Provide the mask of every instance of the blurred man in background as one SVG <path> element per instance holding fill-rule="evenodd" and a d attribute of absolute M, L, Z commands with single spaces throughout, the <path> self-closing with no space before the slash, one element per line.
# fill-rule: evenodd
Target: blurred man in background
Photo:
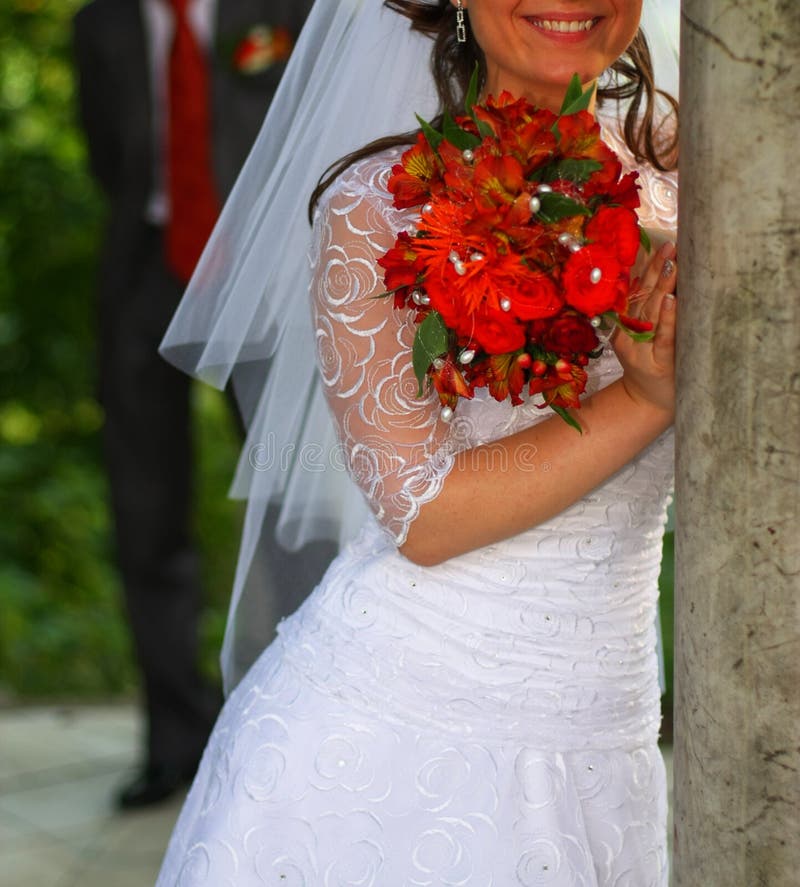
<path fill-rule="evenodd" d="M 198 669 L 198 620 L 202 598 L 197 554 L 190 535 L 192 476 L 189 379 L 162 360 L 156 351 L 218 214 L 259 129 L 312 0 L 93 0 L 78 12 L 74 26 L 81 120 L 87 136 L 91 168 L 109 202 L 109 216 L 99 276 L 99 338 L 100 394 L 106 417 L 104 439 L 119 564 L 144 692 L 148 740 L 142 769 L 117 798 L 121 808 L 139 807 L 162 800 L 186 784 L 193 775 L 219 707 L 219 692 L 204 681 Z M 309 592 L 324 568 L 328 555 L 282 556 L 283 584 L 295 597 L 277 609 L 287 612 L 297 605 L 298 591 Z"/>

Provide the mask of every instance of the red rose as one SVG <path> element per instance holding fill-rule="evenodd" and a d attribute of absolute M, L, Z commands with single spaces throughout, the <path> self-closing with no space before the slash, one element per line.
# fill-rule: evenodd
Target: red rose
<path fill-rule="evenodd" d="M 607 181 L 591 177 L 584 187 L 584 197 L 587 199 L 598 194 L 602 196 L 605 202 L 612 204 L 620 205 L 632 210 L 637 209 L 640 205 L 638 178 L 639 174 L 635 171 L 627 174 L 618 180 Z"/>
<path fill-rule="evenodd" d="M 494 311 L 485 307 L 474 316 L 474 331 L 471 336 L 476 340 L 486 353 L 493 355 L 497 355 L 519 350 L 525 345 L 526 339 L 525 327 L 508 312 Z"/>
<path fill-rule="evenodd" d="M 560 356 L 567 357 L 574 355 L 587 354 L 593 351 L 598 347 L 599 343 L 595 330 L 584 316 L 571 311 L 567 311 L 552 321 L 542 339 L 541 345 L 548 350 L 554 352 Z"/>
<path fill-rule="evenodd" d="M 518 280 L 516 289 L 511 295 L 511 312 L 521 320 L 531 320 L 550 317 L 556 314 L 563 306 L 563 302 L 554 283 L 550 277 L 540 274 L 529 273 Z"/>
<path fill-rule="evenodd" d="M 562 285 L 565 299 L 568 304 L 589 316 L 597 315 L 610 310 L 623 310 L 628 290 L 628 280 L 618 259 L 612 252 L 593 245 L 589 245 L 572 254 L 565 264 L 562 276 Z"/>
<path fill-rule="evenodd" d="M 618 206 L 606 206 L 600 208 L 596 214 L 587 224 L 584 230 L 584 236 L 589 242 L 609 251 L 614 252 L 623 266 L 631 267 L 635 261 L 640 247 L 640 235 L 637 217 L 632 210 Z"/>

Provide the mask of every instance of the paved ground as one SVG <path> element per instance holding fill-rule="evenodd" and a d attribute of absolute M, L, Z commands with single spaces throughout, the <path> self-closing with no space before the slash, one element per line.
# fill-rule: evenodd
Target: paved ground
<path fill-rule="evenodd" d="M 177 799 L 148 813 L 115 813 L 111 801 L 115 789 L 129 776 L 136 760 L 139 726 L 134 709 L 129 706 L 84 706 L 0 710 L 0 882 L 6 887 L 152 887 L 181 799 Z M 665 755 L 671 782 L 671 749 Z"/>
<path fill-rule="evenodd" d="M 133 707 L 54 707 L 0 711 L 0 853 L 3 873 L 0 880 L 7 887 L 146 887 L 152 885 L 173 824 L 180 807 L 180 798 L 149 813 L 116 814 L 111 801 L 115 790 L 132 772 L 138 745 L 138 721 Z"/>

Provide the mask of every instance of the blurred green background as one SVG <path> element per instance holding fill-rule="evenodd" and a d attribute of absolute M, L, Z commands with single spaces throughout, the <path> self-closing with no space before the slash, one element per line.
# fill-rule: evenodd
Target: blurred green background
<path fill-rule="evenodd" d="M 0 497 L 0 698 L 7 702 L 47 698 L 94 698 L 130 692 L 136 683 L 114 566 L 99 439 L 103 416 L 94 396 L 94 270 L 104 205 L 87 173 L 82 136 L 77 128 L 70 51 L 70 19 L 83 0 L 1 0 L 0 5 Z M 204 557 L 208 603 L 203 625 L 203 665 L 214 674 L 238 542 L 240 506 L 225 497 L 238 449 L 225 402 L 217 392 L 197 386 L 195 399 L 199 461 L 196 522 Z M 662 617 L 668 685 L 665 710 L 671 711 L 672 619 L 672 536 L 667 535 L 662 576 Z"/>
<path fill-rule="evenodd" d="M 76 121 L 69 23 L 81 0 L 4 0 L 0 4 L 0 525 L 0 696 L 7 701 L 44 697 L 95 697 L 129 691 L 136 682 L 114 566 L 99 436 L 103 415 L 94 395 L 94 273 L 104 207 L 86 169 L 84 146 Z M 239 505 L 225 498 L 238 450 L 224 399 L 214 390 L 198 386 L 195 392 L 200 463 L 196 522 L 204 553 L 208 606 L 203 625 L 204 664 L 214 672 L 238 543 Z"/>

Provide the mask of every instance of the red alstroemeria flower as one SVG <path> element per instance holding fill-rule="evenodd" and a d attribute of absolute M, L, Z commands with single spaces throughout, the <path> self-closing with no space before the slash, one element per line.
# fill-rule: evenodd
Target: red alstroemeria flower
<path fill-rule="evenodd" d="M 484 205 L 488 208 L 511 204 L 515 201 L 527 184 L 524 178 L 522 164 L 515 158 L 508 155 L 498 157 L 494 156 L 485 158 L 475 166 L 473 174 L 473 184 L 476 202 L 479 208 Z"/>
<path fill-rule="evenodd" d="M 405 208 L 424 204 L 430 196 L 432 183 L 439 175 L 436 157 L 423 135 L 419 133 L 416 144 L 402 155 L 401 163 L 394 166 L 387 187 L 394 196 L 394 207 Z"/>
<path fill-rule="evenodd" d="M 455 407 L 459 397 L 472 398 L 474 394 L 473 389 L 465 380 L 461 370 L 454 362 L 450 353 L 446 357 L 442 358 L 439 366 L 433 365 L 430 371 L 431 378 L 439 396 L 440 402 L 444 405 Z"/>
<path fill-rule="evenodd" d="M 599 124 L 586 110 L 575 114 L 559 117 L 558 128 L 560 134 L 559 151 L 566 157 L 577 159 L 592 159 L 602 163 L 602 168 L 592 174 L 587 185 L 595 189 L 602 189 L 616 180 L 622 170 L 619 160 L 612 150 L 601 140 L 601 129 Z"/>
<path fill-rule="evenodd" d="M 378 264 L 385 269 L 384 280 L 387 290 L 392 291 L 412 287 L 417 283 L 417 279 L 423 268 L 419 255 L 415 248 L 408 232 L 400 232 L 393 247 L 378 259 Z"/>
<path fill-rule="evenodd" d="M 473 166 L 465 160 L 462 151 L 447 141 L 443 141 L 438 149 L 439 156 L 443 171 L 441 176 L 442 186 L 446 191 L 448 199 L 458 202 L 469 202 L 472 197 Z"/>
<path fill-rule="evenodd" d="M 588 376 L 584 369 L 565 360 L 560 360 L 553 366 L 549 367 L 546 376 L 539 378 L 533 377 L 528 385 L 530 394 L 541 393 L 544 399 L 543 407 L 548 406 L 557 406 L 567 408 L 580 408 L 580 396 L 585 389 Z"/>
<path fill-rule="evenodd" d="M 488 387 L 490 393 L 496 400 L 502 401 L 509 397 L 513 405 L 520 405 L 523 401 L 521 394 L 525 386 L 526 377 L 525 368 L 525 361 L 519 361 L 524 352 L 516 352 L 493 355 L 483 361 L 476 369 L 484 386 Z"/>

